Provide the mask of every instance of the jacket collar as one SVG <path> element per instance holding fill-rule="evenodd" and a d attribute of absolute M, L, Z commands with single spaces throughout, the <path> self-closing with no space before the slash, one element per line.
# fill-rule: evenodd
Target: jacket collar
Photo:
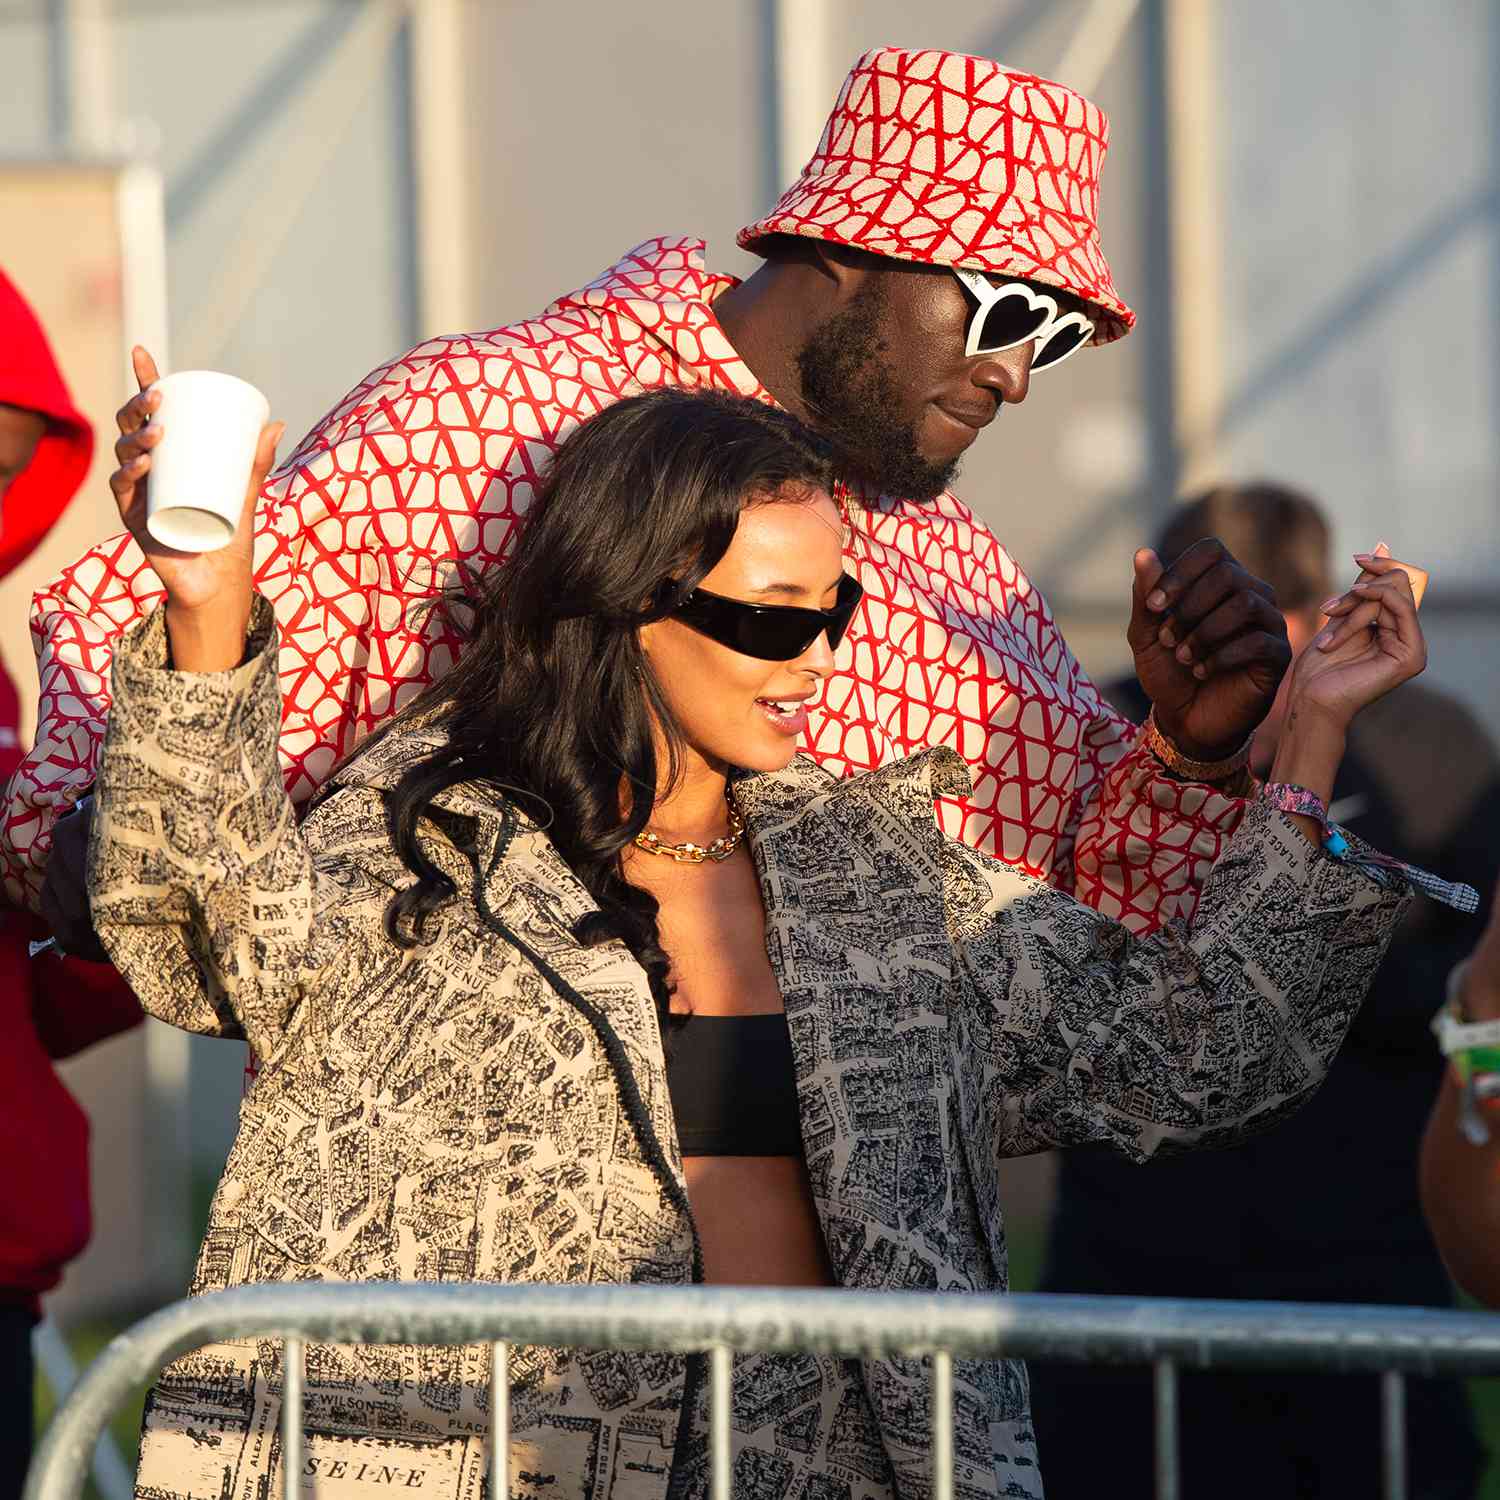
<path fill-rule="evenodd" d="M 560 299 L 547 310 L 547 316 L 567 316 L 585 309 L 602 318 L 616 356 L 644 389 L 667 383 L 732 391 L 767 402 L 773 399 L 735 349 L 714 314 L 712 304 L 721 293 L 738 284 L 736 277 L 709 272 L 705 265 L 705 241 L 695 236 L 662 236 L 638 245 L 586 286 Z"/>
<path fill-rule="evenodd" d="M 923 1233 L 923 1196 L 902 1179 L 912 1166 L 899 1140 L 889 1135 L 869 1138 L 845 1170 L 833 1170 L 834 1154 L 827 1149 L 838 1112 L 853 1109 L 880 1074 L 924 1067 L 927 1054 L 907 1044 L 918 1034 L 939 1028 L 951 975 L 951 948 L 946 941 L 943 836 L 934 815 L 933 797 L 964 794 L 969 788 L 968 770 L 951 750 L 941 747 L 859 777 L 838 781 L 802 757 L 777 776 L 746 777 L 736 783 L 736 798 L 747 823 L 764 894 L 768 950 L 789 1021 L 811 1187 L 821 1224 L 846 1228 L 826 1238 L 839 1284 L 874 1289 L 900 1286 Z M 850 1062 L 849 1038 L 858 1037 L 862 1061 Z M 885 1081 L 873 1090 L 878 1095 L 903 1091 Z"/>
<path fill-rule="evenodd" d="M 522 865 L 531 889 L 544 892 L 552 904 L 558 930 L 552 948 L 573 944 L 572 927 L 579 918 L 598 908 L 583 885 L 558 854 L 538 822 L 524 811 L 524 804 L 508 798 L 481 779 L 453 784 L 433 798 L 433 806 L 441 811 L 474 820 L 474 849 L 487 897 L 493 906 L 514 888 Z M 398 720 L 389 730 L 358 749 L 331 777 L 334 783 L 386 792 L 394 789 L 410 768 L 443 747 L 447 736 L 430 722 Z"/>
<path fill-rule="evenodd" d="M 968 768 L 951 748 L 939 746 L 863 775 L 840 780 L 804 753 L 796 756 L 785 770 L 774 772 L 737 771 L 733 777 L 735 798 L 752 841 L 784 837 L 786 821 L 815 806 L 864 803 L 885 809 L 884 817 L 933 826 L 932 805 L 935 796 L 966 796 L 972 788 Z M 331 777 L 336 784 L 391 790 L 412 765 L 439 749 L 446 740 L 441 730 L 423 722 L 398 723 L 357 750 Z M 493 788 L 478 780 L 453 785 L 433 800 L 444 811 L 480 818 L 499 819 L 507 803 Z M 524 832 L 541 832 L 537 824 L 523 813 L 517 813 L 517 827 Z"/>
<path fill-rule="evenodd" d="M 941 839 L 933 817 L 933 799 L 939 796 L 965 797 L 973 790 L 969 769 L 952 748 L 941 745 L 849 779 L 837 777 L 804 753 L 797 755 L 785 770 L 777 772 L 738 772 L 732 777 L 735 801 L 745 819 L 752 842 L 777 840 L 787 834 L 787 822 L 809 813 L 860 806 L 882 809 L 881 823 L 892 817 L 932 829 L 933 839 Z"/>

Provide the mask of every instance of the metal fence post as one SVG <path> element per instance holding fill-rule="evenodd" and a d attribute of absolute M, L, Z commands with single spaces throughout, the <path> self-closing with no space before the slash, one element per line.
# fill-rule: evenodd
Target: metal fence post
<path fill-rule="evenodd" d="M 710 1351 L 710 1406 L 711 1500 L 730 1500 L 732 1485 L 730 1438 L 730 1424 L 733 1351 L 725 1345 L 714 1345 Z"/>
<path fill-rule="evenodd" d="M 1178 1386 L 1176 1365 L 1170 1360 L 1162 1359 L 1154 1363 L 1155 1489 L 1157 1500 L 1178 1500 L 1180 1489 L 1180 1454 L 1178 1424 Z"/>
<path fill-rule="evenodd" d="M 283 1494 L 286 1500 L 297 1500 L 300 1472 L 303 1466 L 303 1340 L 299 1337 L 288 1337 L 284 1340 L 281 1423 L 281 1457 L 283 1469 Z"/>
<path fill-rule="evenodd" d="M 1407 1500 L 1405 1401 L 1405 1378 L 1399 1370 L 1386 1370 L 1381 1377 L 1383 1500 Z"/>
<path fill-rule="evenodd" d="M 932 1466 L 932 1494 L 935 1500 L 953 1500 L 953 1377 L 952 1354 L 941 1349 L 932 1354 L 931 1395 L 932 1438 L 931 1462 Z"/>
<path fill-rule="evenodd" d="M 509 1344 L 503 1340 L 492 1343 L 490 1403 L 491 1420 L 490 1443 L 490 1500 L 508 1500 L 509 1493 L 508 1480 L 509 1469 L 510 1419 Z"/>

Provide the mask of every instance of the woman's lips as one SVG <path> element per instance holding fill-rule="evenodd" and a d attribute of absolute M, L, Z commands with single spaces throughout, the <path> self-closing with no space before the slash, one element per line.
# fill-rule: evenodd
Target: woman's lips
<path fill-rule="evenodd" d="M 806 703 L 787 704 L 785 708 L 779 707 L 774 700 L 756 699 L 757 707 L 761 710 L 768 720 L 779 732 L 795 737 L 802 735 L 807 728 L 808 714 Z"/>

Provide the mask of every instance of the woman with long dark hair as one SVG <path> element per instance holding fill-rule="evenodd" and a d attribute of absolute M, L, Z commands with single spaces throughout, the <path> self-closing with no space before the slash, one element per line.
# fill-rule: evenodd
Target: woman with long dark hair
<path fill-rule="evenodd" d="M 995 1290 L 1007 1285 L 997 1160 L 1058 1145 L 1102 1140 L 1139 1159 L 1272 1123 L 1317 1085 L 1385 948 L 1405 887 L 1356 848 L 1330 855 L 1318 819 L 1352 714 L 1423 665 L 1423 641 L 1405 574 L 1375 565 L 1332 649 L 1303 658 L 1274 775 L 1287 786 L 1249 807 L 1192 920 L 1146 939 L 938 831 L 932 799 L 965 792 L 968 774 L 948 750 L 839 782 L 795 754 L 808 700 L 827 676 L 861 589 L 844 571 L 828 451 L 784 412 L 733 397 L 666 390 L 619 402 L 561 445 L 513 558 L 447 598 L 469 632 L 460 662 L 342 767 L 299 828 L 277 771 L 276 621 L 251 591 L 248 510 L 235 547 L 195 558 L 162 552 L 145 533 L 139 495 L 154 438 L 125 437 L 115 491 L 166 589 L 166 604 L 119 643 L 90 874 L 97 929 L 151 1012 L 182 1027 L 247 1037 L 259 1061 L 200 1256 L 193 1291 L 264 1280 L 439 1279 L 570 1282 L 715 1282 Z M 702 1372 L 695 1360 L 534 1348 L 517 1356 L 512 1492 L 659 1499 L 703 1486 Z M 927 1376 L 915 1361 L 746 1360 L 737 1368 L 733 1422 L 738 1494 L 889 1499 L 928 1487 Z M 484 1349 L 309 1347 L 306 1472 L 320 1494 L 364 1494 L 371 1471 L 456 1496 L 478 1493 L 487 1420 Z M 164 1370 L 148 1409 L 139 1484 L 152 1494 L 250 1496 L 277 1468 L 278 1346 L 220 1343 Z M 972 1494 L 1039 1494 L 1022 1367 L 999 1361 L 956 1371 L 956 1477 Z M 268 429 L 250 497 L 272 456 Z"/>

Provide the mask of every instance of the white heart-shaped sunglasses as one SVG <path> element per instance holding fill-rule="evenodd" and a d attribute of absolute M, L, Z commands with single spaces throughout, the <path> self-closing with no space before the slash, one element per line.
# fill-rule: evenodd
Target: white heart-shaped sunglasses
<path fill-rule="evenodd" d="M 1035 339 L 1036 346 L 1030 366 L 1031 372 L 1057 365 L 1090 342 L 1096 324 L 1078 311 L 1062 312 L 1056 300 L 1020 281 L 1008 280 L 995 285 L 981 272 L 953 267 L 955 275 L 977 305 L 969 318 L 965 351 L 966 357 L 999 353 Z"/>

